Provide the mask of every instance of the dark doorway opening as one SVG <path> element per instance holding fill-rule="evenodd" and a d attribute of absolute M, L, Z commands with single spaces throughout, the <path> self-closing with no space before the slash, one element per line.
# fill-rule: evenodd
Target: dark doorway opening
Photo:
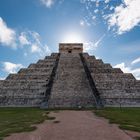
<path fill-rule="evenodd" d="M 72 53 L 71 49 L 70 51 L 69 49 L 68 53 Z"/>

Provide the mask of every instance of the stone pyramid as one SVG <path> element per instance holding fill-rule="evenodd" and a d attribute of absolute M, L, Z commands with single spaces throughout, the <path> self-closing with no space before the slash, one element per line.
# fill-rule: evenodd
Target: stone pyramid
<path fill-rule="evenodd" d="M 28 68 L 21 69 L 17 74 L 11 74 L 4 80 L 0 80 L 0 106 L 3 107 L 37 107 L 50 108 L 83 107 L 87 107 L 116 106 L 133 106 L 137 107 L 140 106 L 140 81 L 135 79 L 133 75 L 129 73 L 124 73 L 118 68 L 112 68 L 111 64 L 106 64 L 100 59 L 96 59 L 95 56 L 89 56 L 88 53 L 83 53 L 83 44 L 75 43 L 60 43 L 59 46 L 59 53 L 52 53 L 51 56 L 46 56 L 44 60 L 39 60 L 37 63 L 28 65 Z"/>

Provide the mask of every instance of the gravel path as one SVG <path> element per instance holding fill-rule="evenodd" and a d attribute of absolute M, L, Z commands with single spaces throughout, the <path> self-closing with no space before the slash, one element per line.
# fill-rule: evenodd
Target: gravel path
<path fill-rule="evenodd" d="M 97 117 L 90 111 L 61 111 L 57 113 L 51 113 L 50 116 L 55 116 L 56 118 L 55 120 L 51 121 L 47 121 L 43 123 L 38 125 L 38 129 L 32 132 L 28 132 L 24 133 L 14 134 L 4 139 L 7 140 L 134 140 L 129 136 L 124 132 L 125 131 L 119 129 L 117 126 L 118 125 L 110 124 L 109 124 L 107 120 L 103 118 Z M 55 121 L 59 121 L 61 122 L 55 123 L 53 122 Z"/>

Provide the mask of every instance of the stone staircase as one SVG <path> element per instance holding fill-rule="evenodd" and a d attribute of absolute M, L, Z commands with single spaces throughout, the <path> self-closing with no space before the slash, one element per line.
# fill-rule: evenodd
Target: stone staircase
<path fill-rule="evenodd" d="M 104 62 L 100 59 L 96 59 L 95 56 L 90 56 L 86 53 L 81 53 L 81 56 L 77 51 L 76 47 L 74 53 L 65 53 L 68 50 L 64 50 L 64 53 L 53 53 L 51 56 L 46 56 L 44 60 L 39 60 L 37 63 L 28 65 L 28 68 L 23 68 L 16 74 L 11 74 L 4 80 L 0 80 L 0 106 L 9 107 L 7 106 L 14 107 L 44 107 L 52 108 L 81 107 L 91 107 L 99 105 L 110 106 L 117 106 L 140 107 L 140 80 L 136 80 L 132 74 L 128 73 L 124 73 L 118 68 L 114 68 L 109 64 Z"/>
<path fill-rule="evenodd" d="M 47 84 L 49 81 L 51 73 L 56 61 L 58 54 L 53 53 L 51 56 L 47 56 L 44 60 L 40 60 L 35 64 L 30 64 L 28 68 L 24 68 L 20 70 L 17 74 L 11 74 L 4 80 L 0 81 L 0 106 L 26 106 L 24 107 L 33 106 L 40 106 L 44 99 L 46 95 Z"/>
<path fill-rule="evenodd" d="M 68 54 L 62 54 L 60 55 L 59 64 L 57 69 L 55 78 L 54 83 L 52 89 L 50 98 L 48 102 L 48 106 L 49 108 L 73 107 L 91 107 L 95 106 L 95 102 L 93 94 L 87 78 L 84 68 L 79 55 L 78 53 L 70 53 Z"/>
<path fill-rule="evenodd" d="M 105 106 L 131 106 L 140 106 L 140 80 L 136 80 L 134 76 L 132 74 L 128 73 L 124 73 L 118 68 L 111 68 L 113 67 L 109 64 L 105 64 L 101 59 L 96 59 L 95 56 L 90 56 L 86 53 L 83 54 L 83 55 L 90 70 L 91 74 L 101 98 L 104 105 Z"/>

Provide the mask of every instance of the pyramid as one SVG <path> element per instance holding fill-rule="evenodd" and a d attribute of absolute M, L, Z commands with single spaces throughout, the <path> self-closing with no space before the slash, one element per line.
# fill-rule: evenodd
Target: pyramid
<path fill-rule="evenodd" d="M 135 77 L 130 73 L 124 73 L 118 68 L 114 68 L 109 64 L 104 62 L 100 59 L 96 59 L 95 56 L 91 56 L 87 53 L 83 53 L 83 43 L 59 43 L 59 53 L 52 53 L 51 56 L 47 56 L 42 60 L 38 60 L 38 62 L 34 64 L 30 64 L 27 68 L 21 68 L 17 74 L 11 74 L 4 80 L 0 80 L 0 107 L 32 107 L 53 108 L 88 107 L 116 106 L 135 107 L 140 107 L 140 81 L 135 79 Z"/>

